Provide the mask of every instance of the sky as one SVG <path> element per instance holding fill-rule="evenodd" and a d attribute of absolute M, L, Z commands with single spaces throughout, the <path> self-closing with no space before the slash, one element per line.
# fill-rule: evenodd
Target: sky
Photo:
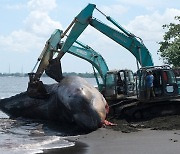
<path fill-rule="evenodd" d="M 55 29 L 65 30 L 74 18 L 77 16 L 80 11 L 90 3 L 96 4 L 96 7 L 108 16 L 110 16 L 118 22 L 119 24 L 132 33 L 141 38 L 151 54 L 155 65 L 162 65 L 163 61 L 157 53 L 159 46 L 158 42 L 162 41 L 165 31 L 162 27 L 162 25 L 172 23 L 170 22 L 175 22 L 174 17 L 178 15 L 180 16 L 180 0 L 104 0 L 103 1 L 97 0 L 75 0 L 77 1 L 71 0 L 0 0 L 0 20 L 1 18 L 0 27 L 0 73 L 15 73 L 17 72 L 30 73 L 36 62 L 38 57 L 43 49 L 45 44 Z M 80 41 L 90 46 L 104 57 L 109 68 L 110 69 L 131 69 L 136 72 L 136 59 L 131 53 L 89 25 L 78 39 Z M 62 59 L 62 66 L 63 72 L 92 72 L 92 68 L 91 64 L 81 59 L 67 53 Z M 112 24 L 105 19 L 101 14 L 96 11 L 94 11 L 92 16 L 111 26 Z"/>

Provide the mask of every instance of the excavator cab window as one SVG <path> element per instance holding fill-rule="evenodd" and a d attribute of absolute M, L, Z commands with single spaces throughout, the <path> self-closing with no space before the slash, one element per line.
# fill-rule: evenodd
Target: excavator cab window
<path fill-rule="evenodd" d="M 162 72 L 163 74 L 163 79 L 166 84 L 171 84 L 176 83 L 176 79 L 174 73 L 172 71 L 168 71 L 168 69 L 166 72 L 166 70 Z"/>
<path fill-rule="evenodd" d="M 133 95 L 134 95 L 135 91 L 134 89 L 135 87 L 135 82 L 133 72 L 131 70 L 127 70 L 126 72 L 127 84 L 127 93 Z"/>
<path fill-rule="evenodd" d="M 178 88 L 176 79 L 175 75 L 173 71 L 170 67 L 158 67 L 154 66 L 156 67 L 151 67 L 148 69 L 142 69 L 138 72 L 139 82 L 139 88 L 138 95 L 140 100 L 145 100 L 146 98 L 147 93 L 146 90 L 146 79 L 147 73 L 148 71 L 152 71 L 153 77 L 154 75 L 153 88 L 156 100 L 167 99 L 171 97 L 178 96 Z"/>
<path fill-rule="evenodd" d="M 124 71 L 119 71 L 116 76 L 117 76 L 116 85 L 117 92 L 118 96 L 120 94 L 126 94 L 126 84 L 125 79 L 126 81 L 125 76 L 125 75 Z"/>
<path fill-rule="evenodd" d="M 153 81 L 154 86 L 154 90 L 155 94 L 157 97 L 171 95 L 175 94 L 177 90 L 176 85 L 177 85 L 175 76 L 172 70 L 168 69 L 163 69 L 159 70 L 160 69 L 156 70 L 155 70 L 153 74 L 154 76 L 154 83 Z"/>
<path fill-rule="evenodd" d="M 114 72 L 109 72 L 106 74 L 105 83 L 105 94 L 104 95 L 108 97 L 115 96 L 116 94 L 116 88 L 114 87 L 116 87 L 115 83 L 116 79 L 116 76 Z"/>
<path fill-rule="evenodd" d="M 133 72 L 130 70 L 126 70 L 124 71 L 125 77 L 125 84 L 126 82 L 125 86 L 126 85 L 125 89 L 126 91 L 126 95 L 133 96 L 131 95 L 135 95 L 135 82 Z"/>
<path fill-rule="evenodd" d="M 173 70 L 175 74 L 178 86 L 178 92 L 180 96 L 180 68 L 175 68 L 177 69 L 173 69 Z"/>
<path fill-rule="evenodd" d="M 134 86 L 135 88 L 135 82 L 133 74 L 134 73 L 130 70 L 120 70 L 117 74 L 117 93 L 120 94 L 130 95 L 134 95 L 135 93 Z"/>
<path fill-rule="evenodd" d="M 167 95 L 174 94 L 176 94 L 178 90 L 177 85 L 177 83 L 174 72 L 171 70 L 165 70 L 163 71 L 162 72 L 162 76 L 164 89 L 164 93 Z"/>
<path fill-rule="evenodd" d="M 163 79 L 161 74 L 163 73 L 160 71 L 153 71 L 154 80 L 153 83 L 154 88 L 153 89 L 156 97 L 157 96 L 158 97 L 162 95 L 162 91 L 163 87 L 162 88 L 163 83 Z"/>
<path fill-rule="evenodd" d="M 106 88 L 105 92 L 105 96 L 107 97 L 111 97 L 119 99 L 129 95 L 134 95 L 135 93 L 134 88 L 135 84 L 133 75 L 132 71 L 128 70 L 120 70 L 118 71 L 111 71 L 106 74 L 106 84 L 105 88 Z"/>

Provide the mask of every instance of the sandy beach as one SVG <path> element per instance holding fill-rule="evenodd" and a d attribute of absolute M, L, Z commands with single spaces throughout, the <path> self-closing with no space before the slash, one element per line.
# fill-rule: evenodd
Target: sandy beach
<path fill-rule="evenodd" d="M 98 130 L 88 134 L 74 137 L 69 137 L 68 140 L 75 142 L 75 146 L 68 148 L 61 149 L 47 150 L 43 152 L 48 154 L 53 153 L 74 154 L 111 154 L 165 154 L 178 154 L 180 151 L 180 130 L 163 131 L 146 129 L 140 130 L 142 131 L 127 133 L 122 133 L 122 132 L 104 128 L 102 128 L 98 129 Z"/>
<path fill-rule="evenodd" d="M 173 116 L 159 117 L 147 121 L 139 122 L 135 122 L 131 123 L 124 120 L 120 120 L 112 121 L 117 123 L 117 126 L 111 127 L 101 128 L 95 131 L 88 134 L 71 137 L 67 137 L 67 141 L 68 140 L 75 143 L 75 146 L 70 147 L 61 149 L 56 149 L 44 150 L 44 153 L 49 154 L 57 154 L 61 153 L 66 154 L 180 154 L 180 117 L 178 114 Z"/>

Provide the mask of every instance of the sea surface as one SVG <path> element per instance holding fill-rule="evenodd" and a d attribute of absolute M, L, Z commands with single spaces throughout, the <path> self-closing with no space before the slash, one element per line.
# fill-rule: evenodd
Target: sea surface
<path fill-rule="evenodd" d="M 62 132 L 58 130 L 51 127 L 46 126 L 42 123 L 38 121 L 34 121 L 22 119 L 10 119 L 7 115 L 0 111 L 0 154 L 28 154 L 43 153 L 44 150 L 51 149 L 56 149 L 66 147 L 74 146 L 75 143 L 70 141 L 66 140 L 67 136 Z M 15 95 L 24 91 L 27 89 L 28 81 L 28 77 L 0 77 L 0 99 L 9 97 Z M 55 82 L 55 81 L 47 77 L 42 77 L 42 79 L 43 83 L 50 84 Z M 96 85 L 96 83 L 95 79 L 90 78 L 86 78 L 86 79 L 90 84 L 95 85 Z"/>

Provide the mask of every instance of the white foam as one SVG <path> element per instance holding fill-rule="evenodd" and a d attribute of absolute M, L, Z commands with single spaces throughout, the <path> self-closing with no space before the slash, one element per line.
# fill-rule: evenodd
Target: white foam
<path fill-rule="evenodd" d="M 0 112 L 0 118 L 9 118 L 9 116 L 3 112 L 1 110 Z"/>
<path fill-rule="evenodd" d="M 74 142 L 70 142 L 66 140 L 62 139 L 62 137 L 56 136 L 49 136 L 47 137 L 35 138 L 35 140 L 33 140 L 33 143 L 26 144 L 22 144 L 15 148 L 13 148 L 13 151 L 16 153 L 23 153 L 21 152 L 28 154 L 32 154 L 39 153 L 43 152 L 44 149 L 49 149 L 62 148 L 74 146 L 75 144 Z"/>

